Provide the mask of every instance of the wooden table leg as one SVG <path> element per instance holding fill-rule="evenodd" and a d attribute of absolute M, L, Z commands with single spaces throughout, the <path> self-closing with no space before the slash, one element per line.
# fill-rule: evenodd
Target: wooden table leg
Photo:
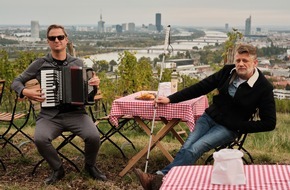
<path fill-rule="evenodd" d="M 159 148 L 169 161 L 171 161 L 174 159 L 173 158 L 169 153 L 162 145 L 160 142 L 165 135 L 176 125 L 179 123 L 180 119 L 173 119 L 170 121 L 160 129 L 157 133 L 157 134 L 152 136 L 152 140 L 150 148 L 150 152 L 156 145 Z M 147 153 L 148 149 L 148 143 L 145 147 L 130 159 L 127 165 L 118 175 L 122 177 Z M 138 123 L 147 134 L 150 135 L 151 133 L 148 127 L 143 121 L 140 117 L 135 117 L 136 122 L 138 122 Z"/>
<path fill-rule="evenodd" d="M 152 137 L 152 142 L 154 142 L 154 143 L 154 145 L 152 148 L 152 145 L 150 151 L 155 145 L 159 148 L 165 157 L 171 162 L 173 161 L 173 157 L 171 155 L 162 145 L 160 141 L 168 132 L 166 132 L 163 137 L 159 138 L 161 139 L 156 139 L 156 141 L 155 143 L 154 140 L 154 134 Z M 149 128 L 140 117 L 135 117 L 136 122 L 140 125 L 149 137 L 151 133 L 151 130 Z M 177 124 L 176 122 L 175 124 L 175 119 L 172 120 L 174 120 L 171 124 L 167 125 L 168 123 L 168 121 L 165 123 L 166 125 L 162 127 L 167 130 L 169 128 L 172 130 L 170 131 L 174 130 L 173 127 L 178 124 L 179 120 L 180 119 L 176 119 Z M 160 131 L 162 130 L 161 128 Z M 147 148 L 148 150 L 148 147 Z"/>
<path fill-rule="evenodd" d="M 176 132 L 174 128 L 172 128 L 171 131 L 175 138 L 183 145 L 184 143 L 184 141 L 182 137 Z M 168 120 L 167 119 L 162 117 L 161 119 L 164 124 L 167 124 L 168 122 Z"/>

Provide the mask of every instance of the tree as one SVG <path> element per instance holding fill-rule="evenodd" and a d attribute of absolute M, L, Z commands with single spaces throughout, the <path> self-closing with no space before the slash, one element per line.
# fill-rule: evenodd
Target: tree
<path fill-rule="evenodd" d="M 150 58 L 141 57 L 138 62 L 137 68 L 139 72 L 138 79 L 138 87 L 136 90 L 140 91 L 141 90 L 154 90 L 156 85 L 155 86 L 156 81 L 153 77 L 153 70 L 151 64 Z"/>
<path fill-rule="evenodd" d="M 165 68 L 164 70 L 163 68 L 162 78 L 160 82 L 167 82 L 171 81 L 171 77 L 172 69 Z M 160 69 L 159 71 L 159 76 L 160 74 Z"/>
<path fill-rule="evenodd" d="M 134 53 L 127 51 L 122 52 L 124 53 L 119 53 L 119 57 L 118 61 L 120 61 L 117 74 L 120 76 L 119 85 L 121 92 L 121 94 L 122 96 L 128 94 L 136 92 L 138 87 L 137 82 L 138 84 L 138 76 L 140 73 L 139 69 L 137 65 L 137 59 L 135 56 L 136 53 Z"/>
<path fill-rule="evenodd" d="M 6 110 L 7 111 L 12 108 L 13 103 L 15 95 L 13 91 L 9 90 L 12 82 L 16 76 L 17 76 L 25 70 L 31 62 L 37 58 L 42 56 L 42 54 L 38 54 L 31 52 L 20 52 L 20 54 L 17 59 L 13 60 L 10 60 L 7 52 L 3 50 L 1 51 L 0 52 L 0 79 L 4 79 L 5 81 L 5 90 L 3 98 L 3 103 Z"/>
<path fill-rule="evenodd" d="M 1 52 L 0 50 L 0 79 L 1 79 L 5 80 L 5 84 L 2 100 L 2 105 L 4 105 L 0 107 L 5 108 L 5 111 L 9 111 L 11 107 L 12 109 L 13 100 L 10 100 L 11 94 L 10 89 L 10 85 L 12 80 L 14 76 L 13 68 L 12 64 L 9 60 L 8 54 L 6 51 L 2 50 Z"/>
<path fill-rule="evenodd" d="M 114 100 L 117 93 L 118 85 L 117 80 L 113 80 L 108 78 L 105 72 L 99 72 L 101 73 L 97 73 L 97 74 L 100 79 L 100 85 L 99 89 L 101 92 L 103 98 L 102 99 L 110 105 L 112 104 L 110 103 Z"/>
<path fill-rule="evenodd" d="M 181 75 L 182 81 L 182 85 L 178 85 L 178 89 L 180 90 L 182 89 L 190 86 L 197 83 L 198 81 L 199 83 L 199 80 L 194 78 L 192 78 L 189 76 L 185 75 Z"/>
<path fill-rule="evenodd" d="M 227 33 L 228 39 L 224 44 L 224 51 L 222 55 L 223 60 L 224 64 L 234 63 L 233 62 L 235 47 L 236 43 L 241 39 L 242 39 L 243 35 L 242 33 L 237 30 L 238 29 L 233 28 L 232 31 Z"/>
<path fill-rule="evenodd" d="M 124 52 L 119 54 L 119 58 L 120 62 L 118 68 L 117 75 L 120 76 L 118 80 L 118 90 L 120 90 L 120 94 L 118 95 L 124 95 L 132 93 L 143 90 L 150 90 L 155 89 L 156 80 L 154 79 L 153 74 L 153 70 L 151 64 L 150 58 L 143 57 L 139 59 L 139 61 L 138 62 L 134 52 L 124 51 Z"/>
<path fill-rule="evenodd" d="M 103 71 L 107 72 L 109 69 L 109 64 L 106 60 L 102 60 L 96 61 L 97 60 L 92 60 L 93 63 L 92 68 L 96 73 L 102 72 Z"/>

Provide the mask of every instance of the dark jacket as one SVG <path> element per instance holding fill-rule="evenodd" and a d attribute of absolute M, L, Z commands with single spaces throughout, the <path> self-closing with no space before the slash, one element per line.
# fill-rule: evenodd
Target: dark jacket
<path fill-rule="evenodd" d="M 23 97 L 22 92 L 22 91 L 25 87 L 25 83 L 30 80 L 33 79 L 37 79 L 40 84 L 41 82 L 40 77 L 40 71 L 44 68 L 58 68 L 57 63 L 55 63 L 53 59 L 51 54 L 50 53 L 45 56 L 45 57 L 37 59 L 29 65 L 29 67 L 22 73 L 17 77 L 16 77 L 12 83 L 11 88 L 17 92 L 20 97 Z M 61 111 L 60 107 L 42 107 L 38 117 L 43 117 L 47 119 L 50 119 L 57 115 Z M 76 66 L 83 67 L 83 61 L 68 54 L 66 60 L 63 65 L 67 67 L 70 66 Z M 69 105 L 65 107 L 66 111 L 70 110 L 71 111 L 75 111 L 78 113 L 86 113 L 84 107 L 85 106 L 73 106 Z"/>
<path fill-rule="evenodd" d="M 218 89 L 218 94 L 213 97 L 213 102 L 205 111 L 214 121 L 232 130 L 244 133 L 249 133 L 267 131 L 273 130 L 276 125 L 276 114 L 275 103 L 273 93 L 273 86 L 257 68 L 259 76 L 252 86 L 251 86 L 249 81 L 242 83 L 238 88 L 233 98 L 228 94 L 228 88 L 233 75 L 235 75 L 234 65 L 226 65 L 218 72 L 189 87 L 169 96 L 170 102 L 175 103 L 198 97 L 202 95 L 205 95 L 215 89 Z M 251 119 L 253 115 L 259 110 L 259 120 L 255 121 Z"/>

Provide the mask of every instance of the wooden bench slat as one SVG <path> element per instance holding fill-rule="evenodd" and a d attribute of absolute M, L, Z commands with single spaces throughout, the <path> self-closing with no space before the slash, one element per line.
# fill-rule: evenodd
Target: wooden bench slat
<path fill-rule="evenodd" d="M 12 117 L 12 114 L 7 112 L 3 112 L 1 113 L 0 114 L 0 121 L 11 121 Z M 14 119 L 19 119 L 23 118 L 28 114 L 21 113 L 17 113 L 14 115 Z"/>

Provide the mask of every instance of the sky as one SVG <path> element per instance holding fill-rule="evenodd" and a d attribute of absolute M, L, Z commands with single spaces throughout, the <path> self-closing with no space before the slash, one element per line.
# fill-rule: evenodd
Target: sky
<path fill-rule="evenodd" d="M 252 26 L 260 27 L 265 26 L 290 26 L 290 0 L 244 0 L 240 1 L 236 0 L 201 0 L 197 1 L 191 0 L 84 0 L 80 1 L 76 0 L 51 0 L 47 1 L 37 0 L 0 0 L 0 25 L 29 25 L 32 20 L 39 21 L 40 25 L 60 24 L 65 25 L 96 25 L 102 14 L 102 20 L 105 21 L 105 26 L 133 22 L 136 26 L 155 24 L 155 13 L 161 13 L 161 24 L 164 26 L 168 25 L 189 26 L 217 26 L 224 27 L 227 22 L 230 27 L 244 26 L 247 18 L 251 15 L 252 21 Z"/>

